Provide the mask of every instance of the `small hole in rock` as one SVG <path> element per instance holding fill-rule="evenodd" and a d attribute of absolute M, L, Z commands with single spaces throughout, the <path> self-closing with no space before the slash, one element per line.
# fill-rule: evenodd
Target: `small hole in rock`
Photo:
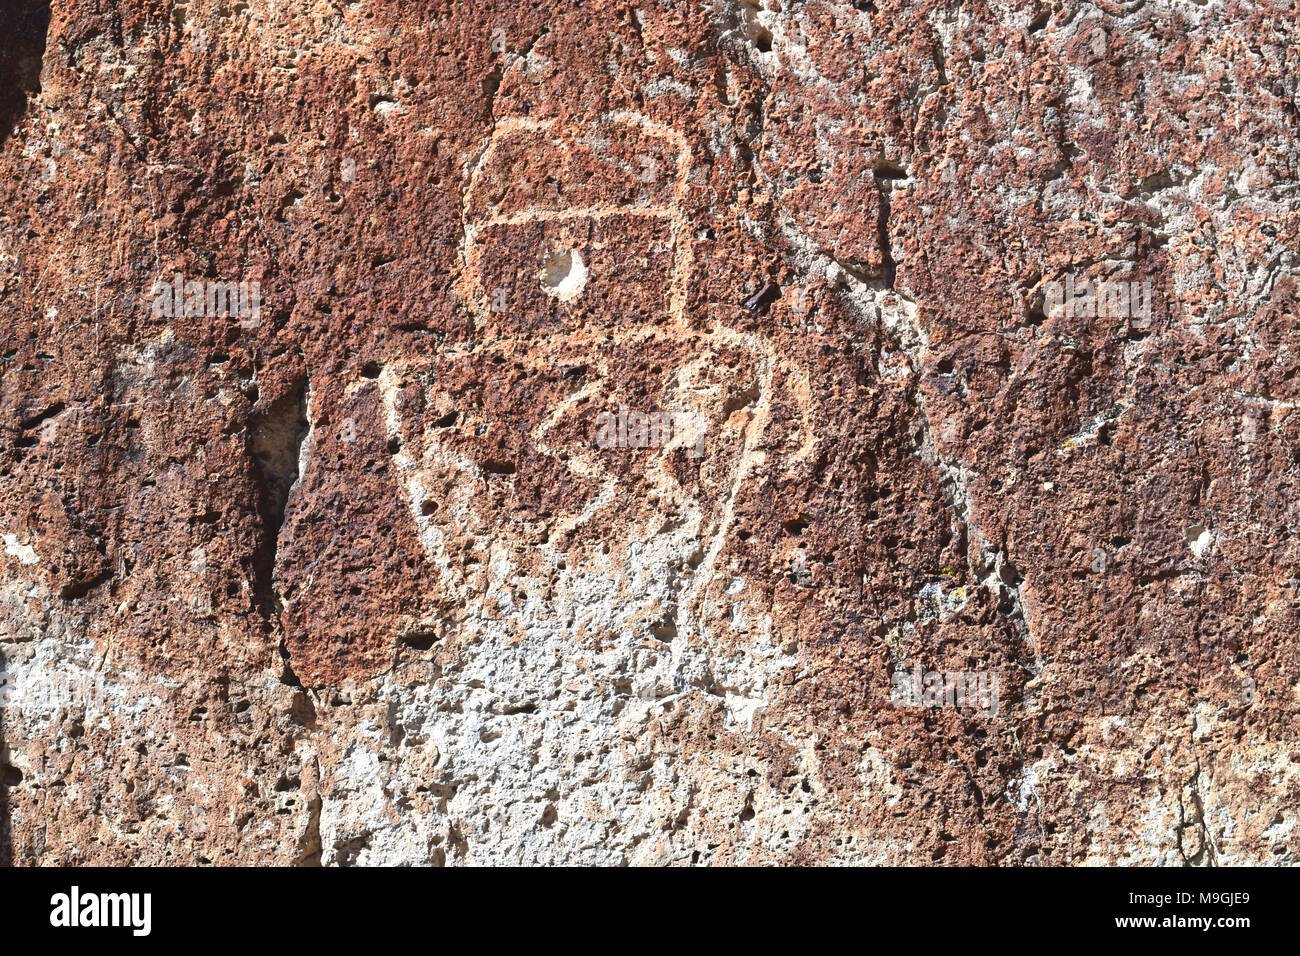
<path fill-rule="evenodd" d="M 548 253 L 542 262 L 541 286 L 546 293 L 563 301 L 570 301 L 580 295 L 585 287 L 588 277 L 588 271 L 580 254 L 575 250 L 561 250 Z"/>
<path fill-rule="evenodd" d="M 438 638 L 437 633 L 431 628 L 416 628 L 401 635 L 400 640 L 403 645 L 415 650 L 424 651 L 430 650 Z"/>

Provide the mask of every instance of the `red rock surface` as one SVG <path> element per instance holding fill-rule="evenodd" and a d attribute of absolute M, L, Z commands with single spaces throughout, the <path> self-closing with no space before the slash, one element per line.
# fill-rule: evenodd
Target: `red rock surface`
<path fill-rule="evenodd" d="M 1288 5 L 1239 2 L 854 2 L 580 3 L 60 0 L 7 7 L 0 101 L 0 517 L 1 863 L 131 863 L 1296 863 L 1300 779 L 1297 528 L 1297 25 Z M 899 706 L 891 675 L 916 669 L 996 680 L 997 708 Z M 257 283 L 259 315 L 158 314 L 155 282 Z M 1147 283 L 1151 318 L 1066 315 L 1049 295 L 1064 280 Z M 689 414 L 704 434 L 614 445 L 596 440 L 600 414 Z"/>

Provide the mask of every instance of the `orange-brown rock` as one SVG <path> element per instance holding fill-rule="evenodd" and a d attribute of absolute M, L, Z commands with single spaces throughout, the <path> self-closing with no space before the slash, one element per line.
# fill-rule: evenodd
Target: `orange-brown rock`
<path fill-rule="evenodd" d="M 6 7 L 0 69 L 0 863 L 33 864 L 701 863 L 1188 864 L 1297 862 L 1298 722 L 1300 344 L 1296 334 L 1298 27 L 1285 5 L 1252 2 L 723 0 L 717 3 L 59 0 Z"/>

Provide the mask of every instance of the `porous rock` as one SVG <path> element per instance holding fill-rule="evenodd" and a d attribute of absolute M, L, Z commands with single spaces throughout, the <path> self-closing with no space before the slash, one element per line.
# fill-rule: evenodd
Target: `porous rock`
<path fill-rule="evenodd" d="M 1285 4 L 1240 1 L 718 0 L 714 3 L 328 0 L 56 1 L 7 7 L 0 107 L 0 703 L 0 862 L 27 864 L 1295 863 L 1300 782 L 1297 527 L 1297 22 Z M 1049 299 L 1064 278 L 1146 284 L 1150 316 L 1073 315 Z M 175 276 L 256 289 L 252 313 L 158 305 Z M 991 707 L 899 698 L 899 678 L 972 674 L 997 691 Z"/>

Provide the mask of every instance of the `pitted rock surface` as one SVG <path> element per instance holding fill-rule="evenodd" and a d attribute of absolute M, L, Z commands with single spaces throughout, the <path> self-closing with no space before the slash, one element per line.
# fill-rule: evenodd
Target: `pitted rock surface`
<path fill-rule="evenodd" d="M 1300 31 L 1292 4 L 1225 0 L 544 2 L 54 0 L 6 7 L 0 67 L 0 862 L 19 864 L 1294 864 L 1300 854 L 1300 510 L 1300 365 L 1295 272 L 1300 232 Z M 1050 290 L 1065 279 L 1148 288 L 1149 315 L 1060 308 Z M 975 674 L 993 703 L 899 700 L 899 675 Z M 251 314 L 212 306 L 241 283 L 258 294 Z"/>

